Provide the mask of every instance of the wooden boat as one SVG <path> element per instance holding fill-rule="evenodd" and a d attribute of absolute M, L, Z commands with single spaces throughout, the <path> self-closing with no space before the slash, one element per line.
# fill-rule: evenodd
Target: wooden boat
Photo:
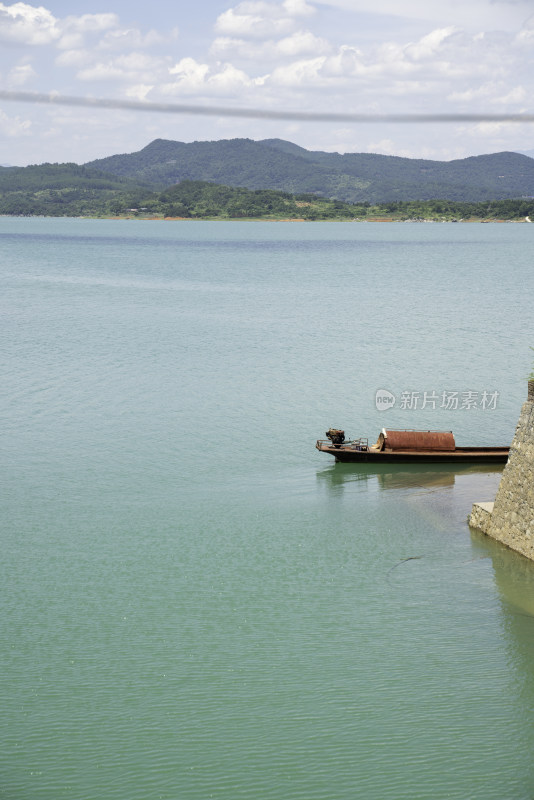
<path fill-rule="evenodd" d="M 355 463 L 360 462 L 401 463 L 454 463 L 458 464 L 469 463 L 506 463 L 509 453 L 509 447 L 457 447 L 452 432 L 434 431 L 400 430 L 395 431 L 383 429 L 375 445 L 369 445 L 366 438 L 345 441 L 344 431 L 330 428 L 326 433 L 328 440 L 317 440 L 316 447 L 319 451 L 332 455 L 337 462 Z"/>

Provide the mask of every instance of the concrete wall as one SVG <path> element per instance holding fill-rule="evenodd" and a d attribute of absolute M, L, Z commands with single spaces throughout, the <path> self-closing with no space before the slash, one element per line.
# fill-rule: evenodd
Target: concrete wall
<path fill-rule="evenodd" d="M 472 510 L 468 520 L 470 527 L 478 529 L 484 533 L 488 534 L 491 521 L 491 517 L 494 506 L 494 502 L 480 502 L 473 504 Z"/>
<path fill-rule="evenodd" d="M 534 381 L 530 381 L 528 399 L 522 407 L 508 462 L 504 470 L 493 507 L 488 503 L 475 503 L 469 519 L 469 524 L 529 558 L 534 560 Z"/>

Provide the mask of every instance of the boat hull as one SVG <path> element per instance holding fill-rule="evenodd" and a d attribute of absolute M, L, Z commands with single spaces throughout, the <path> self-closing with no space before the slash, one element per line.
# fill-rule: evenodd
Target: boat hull
<path fill-rule="evenodd" d="M 331 446 L 318 442 L 316 446 L 319 451 L 333 456 L 337 462 L 346 463 L 363 463 L 367 462 L 380 463 L 440 463 L 462 464 L 466 463 L 489 464 L 507 463 L 509 453 L 509 447 L 502 447 L 486 448 L 482 447 L 472 448 L 456 448 L 450 451 L 404 451 L 400 450 L 390 451 L 384 450 L 380 451 L 352 449 L 350 445 Z"/>

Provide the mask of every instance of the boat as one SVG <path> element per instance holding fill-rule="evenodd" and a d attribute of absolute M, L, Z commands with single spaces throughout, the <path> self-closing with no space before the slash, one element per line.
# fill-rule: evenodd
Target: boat
<path fill-rule="evenodd" d="M 369 462 L 382 463 L 486 463 L 491 464 L 506 463 L 510 447 L 457 447 L 452 431 L 408 430 L 390 430 L 382 429 L 375 444 L 369 445 L 367 438 L 345 440 L 345 433 L 342 429 L 331 428 L 326 432 L 327 440 L 317 440 L 316 447 L 319 451 L 334 456 L 336 462 L 351 463 Z"/>

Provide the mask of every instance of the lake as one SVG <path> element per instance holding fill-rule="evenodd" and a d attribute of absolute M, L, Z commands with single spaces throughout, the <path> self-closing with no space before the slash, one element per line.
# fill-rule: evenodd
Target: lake
<path fill-rule="evenodd" d="M 497 468 L 337 465 L 313 447 L 331 425 L 374 440 L 382 427 L 453 430 L 459 445 L 510 444 L 531 369 L 534 226 L 526 224 L 458 224 L 114 221 L 0 218 L 2 345 L 2 557 L 0 797 L 9 800 L 177 800 L 404 800 L 533 800 L 534 788 L 534 564 L 469 529 L 465 520 L 474 501 L 493 500 L 501 474 Z M 388 411 L 376 407 L 376 392 L 389 391 L 395 403 Z"/>

